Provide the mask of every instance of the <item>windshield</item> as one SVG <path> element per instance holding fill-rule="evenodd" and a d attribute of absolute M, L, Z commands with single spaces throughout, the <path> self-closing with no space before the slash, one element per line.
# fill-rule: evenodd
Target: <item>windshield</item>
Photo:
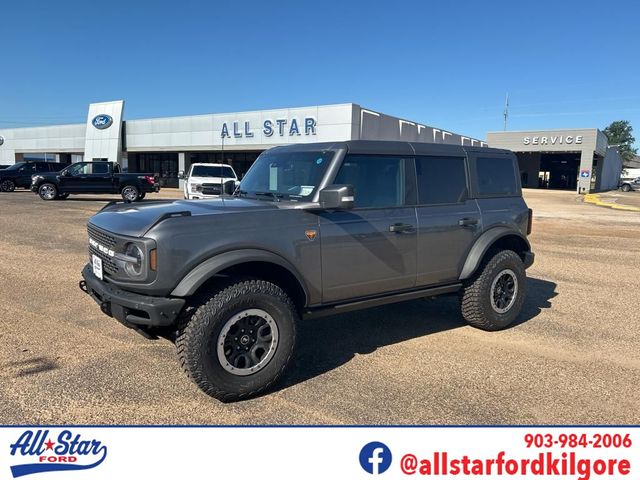
<path fill-rule="evenodd" d="M 335 153 L 331 151 L 280 152 L 276 150 L 262 153 L 246 174 L 240 185 L 240 191 L 250 195 L 263 196 L 267 194 L 274 198 L 285 198 L 295 200 L 309 200 L 322 179 L 329 164 Z"/>
<path fill-rule="evenodd" d="M 16 170 L 25 165 L 26 165 L 26 162 L 20 162 L 12 165 L 5 169 L 6 170 Z"/>
<path fill-rule="evenodd" d="M 231 167 L 225 166 L 209 166 L 197 165 L 192 168 L 191 176 L 198 177 L 207 177 L 230 178 L 236 178 L 234 172 Z"/>

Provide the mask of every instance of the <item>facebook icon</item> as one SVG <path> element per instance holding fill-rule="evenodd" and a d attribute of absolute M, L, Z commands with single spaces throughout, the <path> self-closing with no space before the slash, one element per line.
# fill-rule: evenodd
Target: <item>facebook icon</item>
<path fill-rule="evenodd" d="M 391 464 L 392 456 L 390 449 L 384 444 L 380 442 L 370 442 L 361 449 L 359 457 L 360 464 L 363 469 L 370 474 L 376 475 L 384 473 L 388 469 Z"/>

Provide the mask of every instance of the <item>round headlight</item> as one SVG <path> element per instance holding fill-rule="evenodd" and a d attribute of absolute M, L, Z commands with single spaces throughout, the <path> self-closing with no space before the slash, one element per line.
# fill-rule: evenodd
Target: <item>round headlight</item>
<path fill-rule="evenodd" d="M 131 243 L 126 246 L 125 255 L 136 259 L 136 262 L 125 262 L 125 270 L 128 275 L 135 277 L 141 276 L 143 273 L 144 253 L 138 245 Z"/>

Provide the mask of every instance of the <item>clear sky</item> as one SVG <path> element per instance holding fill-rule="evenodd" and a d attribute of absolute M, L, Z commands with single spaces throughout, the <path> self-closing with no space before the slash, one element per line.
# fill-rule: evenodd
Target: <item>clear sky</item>
<path fill-rule="evenodd" d="M 640 3 L 636 1 L 444 1 L 254 0 L 214 1 L 165 0 L 40 1 L 3 1 L 0 19 L 0 127 L 84 122 L 89 102 L 125 99 L 125 118 L 129 119 L 350 102 L 421 123 L 484 139 L 487 131 L 502 130 L 505 93 L 510 92 L 509 130 L 602 127 L 617 119 L 630 119 L 640 141 Z"/>

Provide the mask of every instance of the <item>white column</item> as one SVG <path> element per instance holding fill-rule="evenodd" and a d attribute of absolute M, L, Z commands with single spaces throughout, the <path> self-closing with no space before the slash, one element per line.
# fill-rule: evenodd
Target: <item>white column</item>
<path fill-rule="evenodd" d="M 591 177 L 593 174 L 592 170 L 593 168 L 593 160 L 594 152 L 590 150 L 581 150 L 581 156 L 580 165 L 578 175 L 578 193 L 583 194 L 588 194 L 591 186 Z M 588 176 L 583 177 L 584 172 L 588 172 Z"/>
<path fill-rule="evenodd" d="M 178 167 L 178 171 L 180 172 L 184 172 L 186 175 L 185 160 L 185 153 L 180 151 L 178 159 L 179 160 Z M 184 180 L 180 179 L 179 182 L 179 188 L 182 189 L 184 188 Z"/>

